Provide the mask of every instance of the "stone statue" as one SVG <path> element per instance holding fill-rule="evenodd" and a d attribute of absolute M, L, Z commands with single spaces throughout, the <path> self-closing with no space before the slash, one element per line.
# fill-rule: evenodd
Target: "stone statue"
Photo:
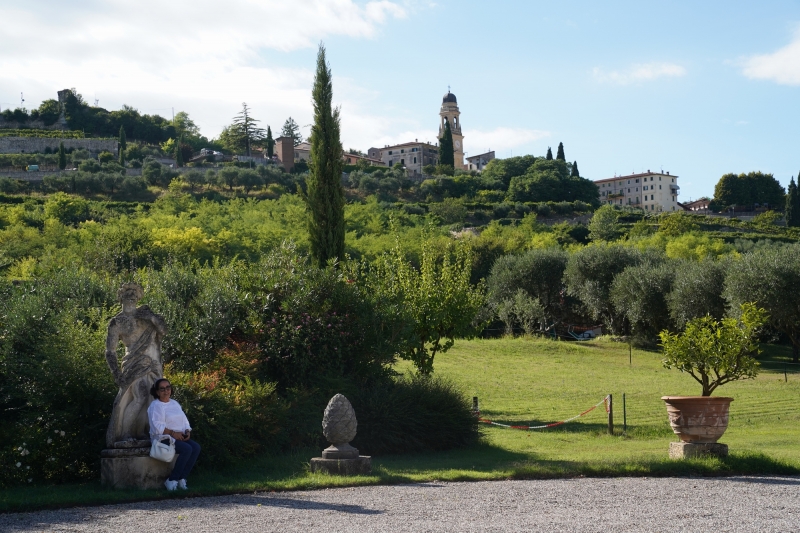
<path fill-rule="evenodd" d="M 357 435 L 357 421 L 353 407 L 347 398 L 341 394 L 336 394 L 329 402 L 324 412 L 322 424 L 323 434 L 331 445 L 322 452 L 322 457 L 312 458 L 310 464 L 311 472 L 322 472 L 335 475 L 365 475 L 371 473 L 371 457 L 359 455 L 359 451 L 348 443 Z"/>
<path fill-rule="evenodd" d="M 137 283 L 126 283 L 118 290 L 118 297 L 122 304 L 122 312 L 111 319 L 108 326 L 106 344 L 106 359 L 119 390 L 114 403 L 111 418 L 106 436 L 106 444 L 108 448 L 116 448 L 127 447 L 137 440 L 145 441 L 143 445 L 149 446 L 149 425 L 147 415 L 147 409 L 152 398 L 149 392 L 155 380 L 163 377 L 161 350 L 162 340 L 166 332 L 166 327 L 163 317 L 152 312 L 148 306 L 135 307 L 143 295 L 143 290 Z M 125 353 L 120 362 L 116 350 L 120 341 L 125 345 Z"/>

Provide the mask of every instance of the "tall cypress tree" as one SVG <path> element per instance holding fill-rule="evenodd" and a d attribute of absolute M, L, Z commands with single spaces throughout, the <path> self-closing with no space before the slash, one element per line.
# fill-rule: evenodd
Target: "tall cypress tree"
<path fill-rule="evenodd" d="M 178 167 L 183 167 L 184 165 L 182 150 L 183 138 L 182 136 L 177 140 L 175 149 L 176 165 Z"/>
<path fill-rule="evenodd" d="M 341 182 L 343 163 L 343 149 L 340 139 L 340 110 L 332 106 L 332 84 L 331 71 L 326 61 L 325 46 L 320 43 L 317 60 L 317 66 L 312 94 L 314 113 L 314 121 L 311 129 L 310 146 L 309 174 L 306 180 L 307 185 L 306 202 L 310 213 L 308 228 L 312 255 L 320 267 L 325 267 L 330 259 L 341 260 L 344 256 L 345 229 L 344 210 L 344 192 Z"/>
<path fill-rule="evenodd" d="M 565 156 L 563 144 L 561 141 L 558 146 L 556 158 L 557 160 L 566 161 Z"/>
<path fill-rule="evenodd" d="M 120 126 L 119 135 L 119 139 L 118 143 L 119 147 L 119 161 L 120 165 L 124 167 L 125 163 L 125 151 L 127 147 L 126 134 L 123 126 Z"/>
<path fill-rule="evenodd" d="M 574 161 L 572 167 L 571 173 L 571 177 L 580 177 L 580 176 L 578 168 L 577 161 Z"/>
<path fill-rule="evenodd" d="M 798 195 L 798 188 L 795 182 L 794 178 L 792 178 L 788 187 L 787 197 L 786 195 L 785 215 L 786 225 L 789 227 L 796 227 L 800 226 L 800 209 L 798 205 L 798 201 L 800 198 Z"/>
<path fill-rule="evenodd" d="M 58 156 L 58 165 L 60 170 L 64 170 L 66 167 L 66 153 L 64 145 L 62 140 L 59 145 Z"/>
<path fill-rule="evenodd" d="M 445 125 L 443 134 L 439 141 L 439 164 L 444 165 L 449 165 L 450 167 L 454 167 L 454 150 L 452 132 L 449 121 L 445 119 Z"/>
<path fill-rule="evenodd" d="M 795 220 L 796 226 L 800 227 L 800 190 L 796 190 L 793 207 L 793 211 L 795 214 Z M 797 181 L 800 182 L 800 174 L 798 172 Z"/>
<path fill-rule="evenodd" d="M 547 152 L 546 156 L 546 160 L 552 160 L 553 158 L 552 152 L 550 147 L 549 146 Z"/>
<path fill-rule="evenodd" d="M 265 141 L 267 152 L 268 158 L 272 158 L 274 154 L 274 150 L 275 142 L 272 136 L 271 129 L 268 125 L 267 132 Z"/>

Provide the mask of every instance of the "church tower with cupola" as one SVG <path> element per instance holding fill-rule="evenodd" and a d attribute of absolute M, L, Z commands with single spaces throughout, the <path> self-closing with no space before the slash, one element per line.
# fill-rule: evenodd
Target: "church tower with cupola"
<path fill-rule="evenodd" d="M 456 96 L 449 91 L 444 95 L 440 112 L 439 138 L 441 138 L 444 132 L 445 123 L 449 121 L 453 138 L 454 156 L 454 168 L 459 169 L 465 169 L 464 160 L 464 156 L 463 137 L 460 119 L 460 112 L 457 103 Z"/>

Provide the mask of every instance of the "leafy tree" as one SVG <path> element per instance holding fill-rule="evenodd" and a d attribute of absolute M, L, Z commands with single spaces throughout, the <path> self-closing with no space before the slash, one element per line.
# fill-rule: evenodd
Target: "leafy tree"
<path fill-rule="evenodd" d="M 31 118 L 37 118 L 43 122 L 45 126 L 49 126 L 55 123 L 60 116 L 60 105 L 58 101 L 54 99 L 49 99 L 42 102 L 37 110 L 34 110 L 31 114 Z"/>
<path fill-rule="evenodd" d="M 615 309 L 611 301 L 610 292 L 615 277 L 629 267 L 639 264 L 642 259 L 641 254 L 637 249 L 615 244 L 598 244 L 585 247 L 575 252 L 570 256 L 564 276 L 568 294 L 577 298 L 593 319 L 603 321 L 608 329 L 616 333 L 622 332 L 624 315 Z"/>
<path fill-rule="evenodd" d="M 552 152 L 550 147 L 549 146 L 546 155 L 546 160 L 553 160 L 553 157 Z"/>
<path fill-rule="evenodd" d="M 194 188 L 199 185 L 206 183 L 206 179 L 204 174 L 197 170 L 192 170 L 184 175 L 185 180 L 189 184 L 191 192 L 194 192 Z"/>
<path fill-rule="evenodd" d="M 557 160 L 566 161 L 565 156 L 564 150 L 563 143 L 560 142 L 557 149 L 557 153 L 556 158 Z"/>
<path fill-rule="evenodd" d="M 628 267 L 614 278 L 610 293 L 611 302 L 616 310 L 624 315 L 627 320 L 633 334 L 645 341 L 653 341 L 660 331 L 666 329 L 671 329 L 672 323 L 665 298 L 672 288 L 675 275 L 674 265 L 669 262 L 646 262 L 642 264 Z"/>
<path fill-rule="evenodd" d="M 727 265 L 727 261 L 720 261 L 706 260 L 701 261 L 691 260 L 684 260 L 676 263 L 675 276 L 671 290 L 666 298 L 671 318 L 679 328 L 683 329 L 690 320 L 705 316 L 710 316 L 715 319 L 720 320 L 725 314 L 726 303 L 723 294 Z"/>
<path fill-rule="evenodd" d="M 444 130 L 442 136 L 439 140 L 439 164 L 454 167 L 454 148 L 453 144 L 452 131 L 448 120 L 445 120 Z"/>
<path fill-rule="evenodd" d="M 796 227 L 800 226 L 800 201 L 800 197 L 798 194 L 798 189 L 793 177 L 792 176 L 788 189 L 785 206 L 785 215 L 786 225 L 789 227 Z M 800 179 L 800 173 L 797 178 Z"/>
<path fill-rule="evenodd" d="M 739 318 L 725 318 L 719 321 L 709 316 L 694 319 L 688 323 L 685 331 L 680 334 L 671 334 L 667 331 L 662 331 L 660 336 L 664 350 L 664 367 L 668 369 L 675 368 L 688 374 L 702 386 L 702 396 L 709 396 L 720 386 L 739 379 L 752 379 L 757 375 L 759 363 L 752 357 L 759 354 L 758 333 L 767 320 L 767 312 L 750 303 L 741 304 Z"/>
<path fill-rule="evenodd" d="M 438 217 L 446 224 L 450 224 L 463 222 L 467 214 L 467 209 L 462 201 L 454 198 L 447 198 L 440 202 L 431 204 L 429 208 L 429 212 Z"/>
<path fill-rule="evenodd" d="M 468 246 L 464 241 L 450 242 L 443 250 L 438 242 L 428 235 L 423 242 L 418 271 L 406 258 L 406 254 L 398 243 L 392 251 L 384 255 L 373 265 L 369 279 L 376 299 L 396 305 L 398 310 L 408 317 L 414 325 L 413 334 L 400 353 L 401 357 L 412 362 L 420 374 L 427 375 L 432 374 L 435 356 L 446 351 L 453 346 L 455 338 L 469 338 L 480 332 L 481 326 L 476 324 L 475 317 L 485 302 L 483 283 L 475 287 L 470 282 L 472 257 Z"/>
<path fill-rule="evenodd" d="M 63 142 L 60 142 L 59 146 L 58 155 L 58 165 L 59 169 L 64 170 L 66 167 L 67 162 L 66 153 L 65 147 Z"/>
<path fill-rule="evenodd" d="M 232 186 L 236 185 L 238 178 L 239 170 L 235 167 L 226 166 L 218 172 L 217 176 L 219 184 L 223 186 L 227 185 L 230 191 L 234 187 Z"/>
<path fill-rule="evenodd" d="M 256 170 L 249 169 L 245 169 L 240 171 L 236 180 L 236 183 L 244 188 L 246 195 L 251 190 L 260 186 L 263 182 L 263 180 Z"/>
<path fill-rule="evenodd" d="M 119 157 L 119 161 L 120 165 L 124 167 L 125 163 L 125 151 L 127 148 L 127 143 L 125 131 L 123 126 L 120 126 L 119 132 L 118 149 Z"/>
<path fill-rule="evenodd" d="M 499 311 L 504 302 L 518 302 L 517 291 L 523 291 L 531 300 L 536 301 L 541 308 L 542 321 L 539 325 L 539 330 L 544 330 L 553 322 L 562 320 L 568 314 L 570 301 L 564 298 L 562 280 L 568 260 L 568 253 L 558 248 L 548 248 L 546 249 L 533 249 L 521 254 L 508 254 L 497 259 L 487 280 L 488 302 L 490 307 Z"/>
<path fill-rule="evenodd" d="M 589 230 L 589 238 L 593 241 L 602 241 L 611 242 L 615 240 L 619 235 L 620 230 L 618 222 L 619 212 L 611 205 L 605 204 L 596 210 L 588 226 Z"/>
<path fill-rule="evenodd" d="M 761 172 L 751 172 L 747 174 L 724 174 L 715 186 L 714 202 L 718 209 L 724 209 L 731 206 L 751 206 L 758 204 L 762 206 L 767 205 L 772 207 L 785 205 L 785 191 L 778 181 L 770 174 L 765 174 Z"/>
<path fill-rule="evenodd" d="M 788 337 L 793 344 L 793 362 L 800 362 L 800 245 L 796 244 L 773 249 L 765 249 L 755 253 L 744 254 L 739 260 L 731 262 L 725 282 L 725 297 L 731 307 L 737 308 L 744 303 L 751 302 L 766 309 L 769 314 L 769 323 Z"/>
<path fill-rule="evenodd" d="M 264 130 L 256 125 L 259 121 L 253 118 L 246 103 L 242 102 L 242 110 L 233 120 L 232 125 L 236 130 L 245 147 L 245 155 L 251 156 L 251 147 L 260 143 L 265 134 Z"/>
<path fill-rule="evenodd" d="M 698 230 L 699 228 L 698 224 L 694 222 L 690 216 L 679 212 L 677 213 L 666 213 L 659 216 L 659 225 L 658 232 L 671 237 L 675 237 Z"/>
<path fill-rule="evenodd" d="M 491 183 L 496 182 L 500 185 L 498 189 L 507 190 L 511 179 L 515 177 L 524 175 L 537 159 L 531 155 L 526 155 L 503 159 L 494 159 L 488 163 L 481 173 L 481 178 L 484 183 L 484 188 L 490 188 Z"/>
<path fill-rule="evenodd" d="M 180 146 L 183 144 L 181 137 L 175 144 L 175 151 L 176 167 L 184 167 L 183 151 Z"/>
<path fill-rule="evenodd" d="M 271 159 L 274 155 L 274 150 L 275 142 L 272 135 L 271 129 L 268 125 L 265 142 L 265 146 L 267 151 L 267 156 Z"/>
<path fill-rule="evenodd" d="M 599 194 L 597 187 L 592 181 L 578 177 L 570 177 L 565 161 L 546 159 L 536 159 L 523 175 L 512 178 L 508 186 L 507 199 L 513 202 L 580 201 L 597 205 Z"/>
<path fill-rule="evenodd" d="M 232 154 L 239 153 L 245 150 L 245 145 L 243 137 L 239 133 L 238 129 L 235 126 L 231 125 L 223 128 L 219 136 L 216 140 L 221 146 L 224 151 Z"/>
<path fill-rule="evenodd" d="M 332 85 L 331 72 L 326 60 L 324 45 L 319 45 L 316 74 L 312 94 L 314 110 L 314 121 L 311 129 L 309 174 L 306 179 L 307 189 L 306 196 L 309 213 L 308 229 L 312 255 L 320 267 L 325 267 L 329 260 L 340 260 L 344 258 L 345 225 L 344 214 L 344 192 L 341 182 L 343 164 L 340 134 L 340 116 L 339 109 L 332 106 Z"/>
<path fill-rule="evenodd" d="M 302 140 L 302 136 L 300 133 L 300 128 L 298 124 L 294 121 L 292 117 L 289 117 L 285 122 L 282 128 L 281 136 L 285 137 L 289 137 L 293 138 L 293 142 L 295 146 L 299 145 Z"/>
<path fill-rule="evenodd" d="M 579 171 L 578 168 L 577 161 L 574 161 L 571 170 L 571 177 L 580 177 Z"/>
<path fill-rule="evenodd" d="M 107 151 L 104 151 L 99 154 L 98 155 L 98 161 L 101 163 L 108 163 L 108 162 L 113 160 L 114 158 L 113 154 L 112 153 Z"/>

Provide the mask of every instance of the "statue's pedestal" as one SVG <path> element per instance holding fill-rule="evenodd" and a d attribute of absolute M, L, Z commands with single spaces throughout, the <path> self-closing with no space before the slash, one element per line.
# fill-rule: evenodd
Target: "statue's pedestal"
<path fill-rule="evenodd" d="M 368 475 L 371 471 L 371 456 L 360 456 L 358 450 L 347 443 L 344 444 L 332 445 L 324 450 L 321 457 L 311 459 L 311 472 L 318 473 L 325 473 L 333 475 L 342 475 L 346 476 L 355 475 Z"/>
<path fill-rule="evenodd" d="M 371 456 L 359 456 L 358 457 L 349 459 L 328 459 L 320 457 L 312 458 L 310 464 L 312 473 L 324 473 L 332 475 L 352 476 L 359 475 L 367 475 L 371 473 Z"/>
<path fill-rule="evenodd" d="M 106 449 L 101 452 L 101 484 L 107 488 L 120 489 L 138 489 L 142 490 L 162 488 L 164 482 L 171 473 L 178 455 L 169 463 L 153 459 L 149 456 L 150 448 L 140 448 Z"/>
<path fill-rule="evenodd" d="M 672 459 L 686 459 L 711 456 L 724 457 L 728 457 L 728 445 L 719 443 L 698 443 L 676 442 L 671 442 L 669 449 L 669 457 Z"/>

